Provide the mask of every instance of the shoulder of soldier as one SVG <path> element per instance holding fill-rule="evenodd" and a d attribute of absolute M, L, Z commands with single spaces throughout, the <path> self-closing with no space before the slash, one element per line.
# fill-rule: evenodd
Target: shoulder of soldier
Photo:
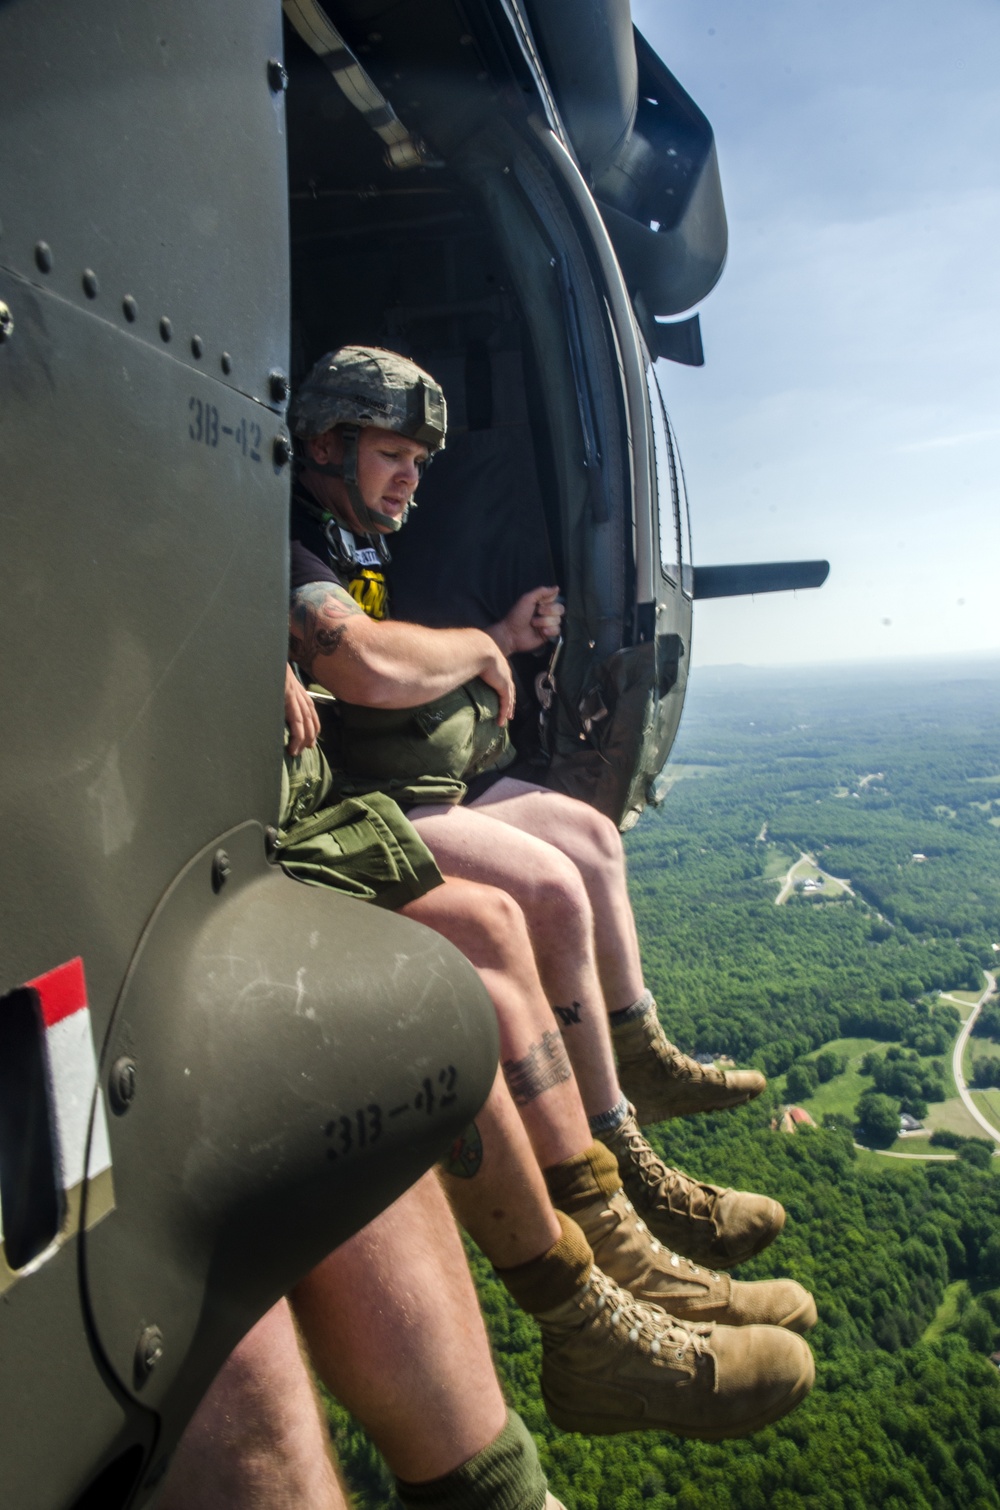
<path fill-rule="evenodd" d="M 290 586 L 293 591 L 308 582 L 329 581 L 346 587 L 346 581 L 331 558 L 328 542 L 322 526 L 302 504 L 297 487 L 292 494 L 290 514 Z"/>

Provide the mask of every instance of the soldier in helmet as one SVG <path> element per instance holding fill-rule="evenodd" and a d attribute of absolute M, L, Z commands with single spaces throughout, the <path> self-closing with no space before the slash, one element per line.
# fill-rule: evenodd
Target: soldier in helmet
<path fill-rule="evenodd" d="M 756 1071 L 721 1072 L 684 1056 L 666 1039 L 643 979 L 619 833 L 610 821 L 581 802 L 505 774 L 514 757 L 506 730 L 515 694 L 507 656 L 540 647 L 557 628 L 561 612 L 552 586 L 526 593 L 491 629 L 435 629 L 394 621 L 388 615 L 387 540 L 406 520 L 423 469 L 445 442 L 445 403 L 435 379 L 407 359 L 376 348 L 347 346 L 320 359 L 292 403 L 291 420 L 299 445 L 299 469 L 293 493 L 291 655 L 306 675 L 338 698 L 340 790 L 351 795 L 382 791 L 399 801 L 445 873 L 497 886 L 518 900 L 525 915 L 546 994 L 557 1015 L 593 1132 L 617 1158 L 628 1195 L 660 1241 L 700 1262 L 723 1268 L 760 1249 L 780 1232 L 785 1215 L 776 1201 L 704 1184 L 660 1163 L 639 1130 L 640 1123 L 739 1104 L 759 1094 L 766 1082 Z"/>

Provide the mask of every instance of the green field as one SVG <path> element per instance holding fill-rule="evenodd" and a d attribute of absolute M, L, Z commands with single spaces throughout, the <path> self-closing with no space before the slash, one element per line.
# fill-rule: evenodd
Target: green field
<path fill-rule="evenodd" d="M 875 1039 L 867 1038 L 844 1038 L 822 1046 L 848 1056 L 848 1064 L 844 1073 L 819 1086 L 817 1092 L 802 1103 L 820 1125 L 824 1114 L 831 1113 L 852 1116 L 857 1102 L 864 1090 L 871 1087 L 871 1080 L 858 1074 L 858 1065 L 869 1050 L 888 1047 Z M 784 1076 L 777 1078 L 774 1083 L 780 1094 L 784 1095 Z M 813 1061 L 822 1049 L 806 1057 Z"/>
<path fill-rule="evenodd" d="M 669 777 L 671 784 L 684 779 L 696 779 L 719 773 L 724 767 L 705 764 L 687 763 L 680 762 L 669 764 L 665 774 Z"/>
<path fill-rule="evenodd" d="M 922 1341 L 926 1343 L 935 1341 L 957 1324 L 960 1313 L 960 1299 L 968 1290 L 967 1281 L 959 1280 L 947 1286 L 934 1317 L 923 1334 Z"/>
<path fill-rule="evenodd" d="M 1000 1128 L 1000 1089 L 994 1088 L 986 1091 L 971 1091 L 972 1100 L 975 1105 L 992 1124 Z M 986 1136 L 984 1130 L 977 1125 L 977 1135 L 981 1137 Z"/>
<path fill-rule="evenodd" d="M 930 1130 L 947 1130 L 965 1137 L 984 1137 L 984 1131 L 971 1115 L 958 1095 L 941 1103 L 934 1103 L 930 1105 L 925 1124 Z"/>
<path fill-rule="evenodd" d="M 979 1000 L 982 993 L 981 987 L 978 991 L 964 991 L 958 990 L 942 993 L 952 998 L 957 1002 L 964 1002 L 974 1006 Z"/>
<path fill-rule="evenodd" d="M 975 996 L 971 1001 L 966 998 L 972 993 L 965 993 L 963 997 L 956 993 L 940 992 L 942 999 L 955 1007 L 964 1023 L 968 1018 L 979 998 Z"/>
<path fill-rule="evenodd" d="M 762 879 L 767 880 L 775 880 L 784 877 L 793 862 L 793 857 L 769 844 L 764 864 Z"/>
<path fill-rule="evenodd" d="M 981 1058 L 993 1058 L 1000 1057 L 1000 1045 L 990 1039 L 980 1038 L 970 1034 L 965 1047 L 963 1058 L 963 1072 L 967 1082 L 971 1080 L 971 1074 L 972 1066 Z"/>

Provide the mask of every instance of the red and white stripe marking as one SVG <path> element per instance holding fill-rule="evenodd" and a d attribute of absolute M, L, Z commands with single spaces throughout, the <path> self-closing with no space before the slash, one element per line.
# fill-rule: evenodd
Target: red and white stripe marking
<path fill-rule="evenodd" d="M 3 1225 L 0 1213 L 0 1293 L 41 1264 L 79 1228 L 83 1195 L 87 1191 L 86 1226 L 91 1228 L 114 1208 L 111 1158 L 106 1111 L 98 1080 L 98 1069 L 82 959 L 76 958 L 24 984 L 37 997 L 46 1077 L 46 1102 L 53 1143 L 52 1181 L 61 1198 L 60 1228 L 47 1248 L 21 1270 L 9 1269 L 3 1243 Z"/>
<path fill-rule="evenodd" d="M 61 1189 L 67 1192 L 111 1167 L 107 1119 L 102 1095 L 97 1085 L 97 1064 L 82 959 L 77 958 L 25 984 L 38 993 L 45 1030 L 45 1048 L 53 1126 L 55 1130 Z"/>

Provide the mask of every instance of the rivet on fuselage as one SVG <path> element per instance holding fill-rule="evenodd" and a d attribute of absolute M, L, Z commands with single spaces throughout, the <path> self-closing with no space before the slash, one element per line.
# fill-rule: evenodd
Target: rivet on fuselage
<path fill-rule="evenodd" d="M 46 274 L 52 271 L 54 259 L 51 247 L 44 241 L 38 241 L 35 246 L 34 252 L 36 264 L 39 270 Z"/>
<path fill-rule="evenodd" d="M 125 1115 L 135 1097 L 137 1073 L 135 1060 L 131 1056 L 123 1055 L 116 1059 L 111 1068 L 108 1084 L 109 1098 L 112 1109 L 117 1116 Z"/>
<path fill-rule="evenodd" d="M 134 323 L 138 316 L 138 307 L 134 296 L 127 295 L 123 298 L 122 307 L 126 320 L 130 323 Z"/>
<path fill-rule="evenodd" d="M 162 316 L 159 322 L 159 332 L 162 340 L 166 343 L 172 339 L 172 324 L 170 320 L 167 316 Z"/>
<path fill-rule="evenodd" d="M 232 374 L 232 358 L 228 352 L 222 352 L 220 363 L 222 372 L 226 375 Z"/>
<path fill-rule="evenodd" d="M 84 293 L 90 299 L 94 299 L 98 296 L 99 290 L 99 282 L 96 274 L 92 269 L 86 268 L 83 273 L 81 281 Z"/>
<path fill-rule="evenodd" d="M 191 340 L 191 348 L 192 354 L 196 359 L 200 359 L 204 352 L 204 343 L 202 339 L 199 335 L 194 335 Z"/>
<path fill-rule="evenodd" d="M 152 1325 L 146 1327 L 140 1332 L 136 1345 L 134 1360 L 134 1380 L 136 1387 L 141 1388 L 152 1373 L 163 1356 L 163 1335 L 158 1327 Z"/>

